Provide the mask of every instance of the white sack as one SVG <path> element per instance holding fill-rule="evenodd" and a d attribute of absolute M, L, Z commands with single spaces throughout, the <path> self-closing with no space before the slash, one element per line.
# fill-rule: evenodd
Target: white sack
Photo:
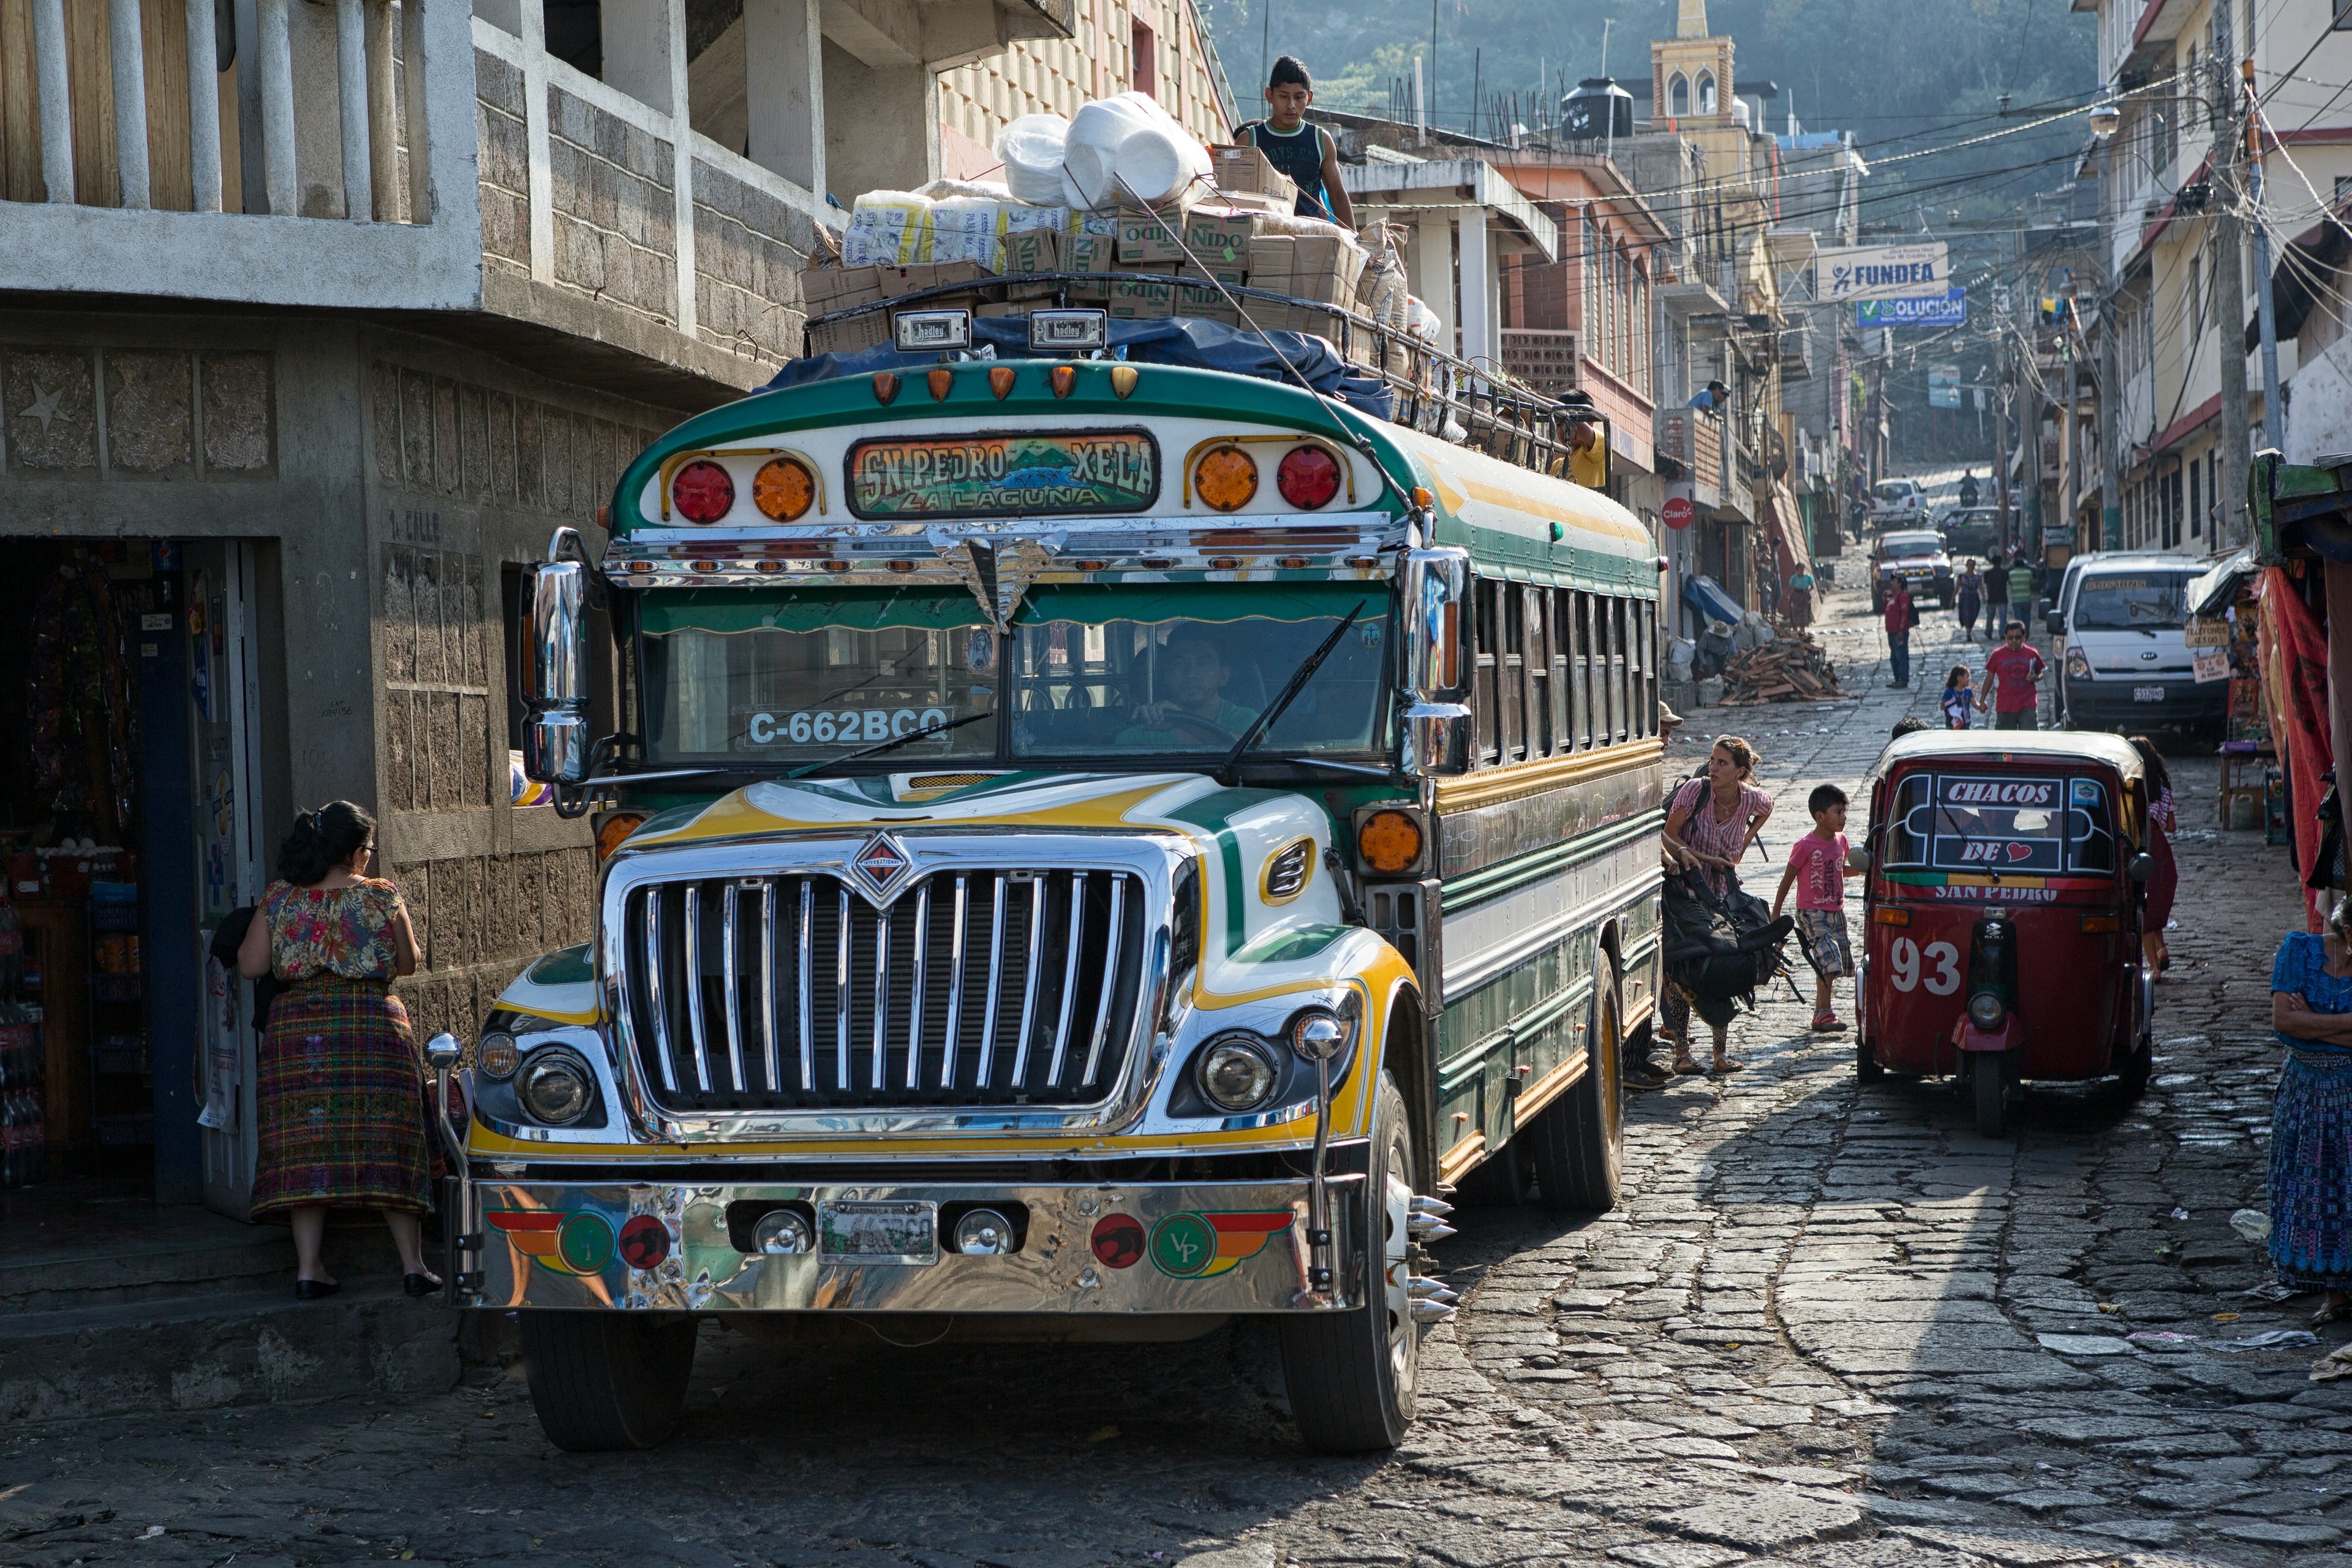
<path fill-rule="evenodd" d="M 1004 166 L 1005 182 L 1013 198 L 1030 205 L 1048 206 L 1066 205 L 1063 184 L 1063 171 L 1070 121 L 1056 114 L 1031 114 L 1015 118 L 996 136 L 993 151 Z"/>

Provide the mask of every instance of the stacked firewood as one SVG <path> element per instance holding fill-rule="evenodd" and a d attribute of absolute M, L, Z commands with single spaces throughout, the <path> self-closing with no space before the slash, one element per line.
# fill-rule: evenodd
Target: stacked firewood
<path fill-rule="evenodd" d="M 1825 649 L 1804 632 L 1783 633 L 1772 641 L 1735 656 L 1722 671 L 1726 685 L 1723 705 L 1748 705 L 1842 698 L 1846 695 L 1840 687 L 1835 668 Z"/>

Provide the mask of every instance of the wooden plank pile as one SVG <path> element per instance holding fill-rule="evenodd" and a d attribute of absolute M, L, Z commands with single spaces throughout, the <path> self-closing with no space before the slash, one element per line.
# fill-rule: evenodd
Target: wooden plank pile
<path fill-rule="evenodd" d="M 1721 672 L 1727 685 L 1722 705 L 1740 706 L 1843 698 L 1834 666 L 1824 648 L 1805 632 L 1783 632 L 1773 640 L 1734 657 Z"/>

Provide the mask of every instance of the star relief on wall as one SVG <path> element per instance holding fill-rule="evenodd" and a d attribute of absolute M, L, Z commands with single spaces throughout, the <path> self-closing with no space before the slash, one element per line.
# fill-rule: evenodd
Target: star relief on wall
<path fill-rule="evenodd" d="M 45 435 L 48 432 L 51 422 L 54 418 L 62 416 L 61 402 L 64 395 L 62 391 L 44 391 L 36 384 L 36 400 L 19 412 L 19 417 L 37 418 L 42 423 Z"/>

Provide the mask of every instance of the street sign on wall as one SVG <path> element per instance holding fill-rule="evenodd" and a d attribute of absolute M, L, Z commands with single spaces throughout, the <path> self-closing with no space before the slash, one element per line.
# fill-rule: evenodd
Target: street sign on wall
<path fill-rule="evenodd" d="M 1937 298 L 1862 300 L 1855 304 L 1857 328 L 1869 329 L 1898 326 L 1959 326 L 1967 324 L 1966 289 L 1952 287 Z"/>
<path fill-rule="evenodd" d="M 1874 300 L 1942 298 L 1950 286 L 1948 247 L 1943 242 L 1924 242 L 1907 245 L 1857 247 L 1821 250 L 1817 261 L 1818 299 L 1832 303 Z"/>

